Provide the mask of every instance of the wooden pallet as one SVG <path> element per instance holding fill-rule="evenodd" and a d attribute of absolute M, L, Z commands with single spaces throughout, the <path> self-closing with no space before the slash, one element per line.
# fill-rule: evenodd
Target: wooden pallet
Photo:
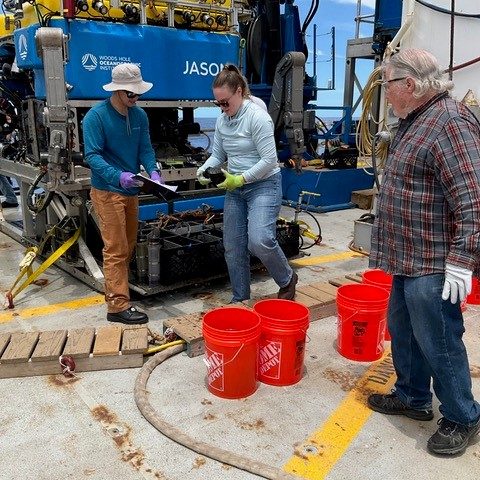
<path fill-rule="evenodd" d="M 295 300 L 303 304 L 309 308 L 310 312 L 310 321 L 314 321 L 331 316 L 336 314 L 336 288 L 328 283 L 320 282 L 310 285 L 297 287 Z M 187 353 L 189 357 L 194 357 L 204 353 L 204 344 L 201 325 L 203 314 L 201 313 L 187 315 L 168 319 L 163 322 L 164 333 L 167 328 L 171 328 L 178 337 L 186 341 L 187 345 Z M 256 299 L 243 302 L 243 305 L 248 308 L 260 299 Z M 275 298 L 276 294 L 260 298 L 262 299 Z"/>
<path fill-rule="evenodd" d="M 75 372 L 139 367 L 143 365 L 143 356 L 148 346 L 148 330 L 144 327 L 125 328 L 107 325 L 102 327 L 40 332 L 24 332 L 0 333 L 0 378 L 6 378 L 45 375 L 62 373 L 62 368 L 59 362 L 59 357 L 64 354 L 73 357 L 75 364 Z"/>
<path fill-rule="evenodd" d="M 164 333 L 170 327 L 178 337 L 186 341 L 187 347 L 186 351 L 189 357 L 194 357 L 204 353 L 204 345 L 202 331 L 202 321 L 203 313 L 199 312 L 178 317 L 170 318 L 163 321 L 163 329 Z"/>

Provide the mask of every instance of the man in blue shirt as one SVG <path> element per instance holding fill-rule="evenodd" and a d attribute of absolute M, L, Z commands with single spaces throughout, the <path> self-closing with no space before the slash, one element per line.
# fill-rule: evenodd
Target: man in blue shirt
<path fill-rule="evenodd" d="M 112 82 L 102 86 L 104 90 L 112 92 L 111 97 L 94 106 L 86 115 L 83 121 L 83 127 L 85 158 L 91 169 L 91 190 L 90 194 L 94 209 L 98 217 L 103 243 L 103 269 L 105 280 L 105 297 L 107 305 L 107 320 L 128 324 L 148 323 L 148 317 L 130 304 L 128 277 L 129 264 L 136 242 L 138 223 L 138 194 L 141 183 L 133 177 L 140 172 L 140 166 L 144 167 L 152 180 L 160 182 L 161 178 L 150 139 L 148 118 L 146 112 L 135 104 L 139 97 L 151 89 L 154 84 L 143 81 L 139 67 L 133 64 L 125 63 L 116 66 L 112 71 Z"/>

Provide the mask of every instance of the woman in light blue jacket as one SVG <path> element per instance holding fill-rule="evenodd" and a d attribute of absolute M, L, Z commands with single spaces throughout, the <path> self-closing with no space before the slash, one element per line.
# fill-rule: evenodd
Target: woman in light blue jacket
<path fill-rule="evenodd" d="M 197 178 L 203 185 L 210 181 L 204 177 L 205 170 L 210 167 L 218 167 L 227 161 L 227 170 L 224 170 L 225 180 L 217 186 L 226 189 L 224 208 L 224 232 L 223 237 L 226 260 L 233 292 L 233 302 L 239 302 L 250 298 L 250 254 L 259 258 L 280 288 L 278 298 L 293 299 L 298 278 L 290 266 L 276 239 L 276 221 L 280 211 L 282 194 L 281 187 L 281 176 L 276 153 L 273 123 L 267 112 L 249 99 L 249 90 L 244 78 L 235 65 L 226 65 L 213 82 L 213 92 L 217 105 L 223 110 L 216 123 L 212 155 L 197 171 Z"/>

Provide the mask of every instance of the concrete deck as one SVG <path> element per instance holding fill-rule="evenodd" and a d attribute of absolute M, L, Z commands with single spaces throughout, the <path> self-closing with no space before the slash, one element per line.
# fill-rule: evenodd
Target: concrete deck
<path fill-rule="evenodd" d="M 434 422 L 419 422 L 402 417 L 388 417 L 369 411 L 364 404 L 365 395 L 377 387 L 388 391 L 393 380 L 388 356 L 376 364 L 352 362 L 336 352 L 336 317 L 330 317 L 312 323 L 308 331 L 305 378 L 292 387 L 275 387 L 261 384 L 252 396 L 239 400 L 225 400 L 210 394 L 205 385 L 206 368 L 202 356 L 189 359 L 184 352 L 171 357 L 155 369 L 148 384 L 149 400 L 159 415 L 193 438 L 309 479 L 351 480 L 420 479 L 477 479 L 480 466 L 480 443 L 472 444 L 462 457 L 438 458 L 427 454 L 426 441 L 436 429 L 436 420 L 440 417 L 436 402 Z M 147 422 L 135 405 L 133 391 L 139 368 L 81 373 L 72 379 L 56 375 L 0 380 L 1 401 L 0 418 L 0 479 L 22 480 L 191 479 L 245 480 L 258 477 L 192 452 L 162 435 Z M 66 329 L 107 324 L 105 307 L 99 294 L 56 268 L 51 268 L 41 277 L 47 280 L 44 286 L 31 285 L 15 299 L 15 309 L 0 311 L 0 332 Z M 318 215 L 323 231 L 323 244 L 310 250 L 311 256 L 293 263 L 303 285 L 367 269 L 367 258 L 350 253 L 347 247 L 353 235 L 353 221 L 366 211 L 353 209 Z M 162 333 L 162 321 L 168 317 L 211 309 L 230 301 L 229 283 L 220 281 L 136 301 L 150 316 L 149 328 Z M 469 306 L 466 312 L 466 344 L 469 351 L 475 396 L 480 399 L 480 307 Z M 14 280 L 25 249 L 0 233 L 0 289 L 6 292 Z M 253 278 L 253 296 L 257 297 L 275 292 L 278 288 L 268 276 L 257 272 Z M 4 210 L 7 219 L 19 213 L 13 210 Z"/>

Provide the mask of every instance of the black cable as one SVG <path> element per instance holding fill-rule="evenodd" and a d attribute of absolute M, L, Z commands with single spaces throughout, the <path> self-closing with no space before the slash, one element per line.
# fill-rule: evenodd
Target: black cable
<path fill-rule="evenodd" d="M 319 127 L 317 124 L 317 128 L 323 133 L 327 133 L 325 132 L 329 129 L 328 128 L 326 124 L 321 117 L 315 116 L 316 120 L 318 120 L 318 121 L 320 125 Z"/>
<path fill-rule="evenodd" d="M 372 148 L 372 152 L 371 156 L 372 160 L 372 165 L 374 176 L 374 180 L 378 191 L 380 191 L 379 173 L 376 158 L 376 153 L 377 135 L 373 136 Z"/>
<path fill-rule="evenodd" d="M 458 12 L 452 12 L 452 11 L 429 3 L 423 0 L 414 0 L 418 3 L 426 7 L 436 11 L 438 12 L 461 17 L 472 18 L 479 18 L 480 20 L 480 14 L 469 14 Z"/>
<path fill-rule="evenodd" d="M 455 0 L 451 0 L 451 4 L 450 25 L 450 34 L 449 69 L 449 80 L 453 80 L 453 73 L 452 71 L 454 59 L 454 55 L 455 23 L 455 17 L 454 13 L 455 9 Z"/>
<path fill-rule="evenodd" d="M 319 0 L 312 0 L 312 3 L 309 11 L 302 27 L 301 32 L 304 35 L 309 25 L 313 19 L 318 9 L 319 5 Z"/>
<path fill-rule="evenodd" d="M 46 169 L 39 174 L 30 187 L 27 193 L 27 206 L 30 211 L 36 214 L 41 212 L 46 209 L 46 208 L 50 203 L 55 193 L 54 191 L 49 191 L 46 197 L 41 199 L 35 204 L 33 202 L 33 196 L 38 185 L 47 172 Z"/>
<path fill-rule="evenodd" d="M 314 246 L 319 244 L 322 240 L 322 235 L 321 228 L 320 224 L 315 216 L 310 212 L 306 210 L 302 210 L 302 213 L 304 213 L 310 216 L 314 221 L 317 227 L 318 231 L 317 239 L 310 245 L 306 246 L 303 246 L 304 244 L 303 237 L 302 240 L 302 247 L 298 247 L 302 250 L 305 250 L 313 247 Z"/>

